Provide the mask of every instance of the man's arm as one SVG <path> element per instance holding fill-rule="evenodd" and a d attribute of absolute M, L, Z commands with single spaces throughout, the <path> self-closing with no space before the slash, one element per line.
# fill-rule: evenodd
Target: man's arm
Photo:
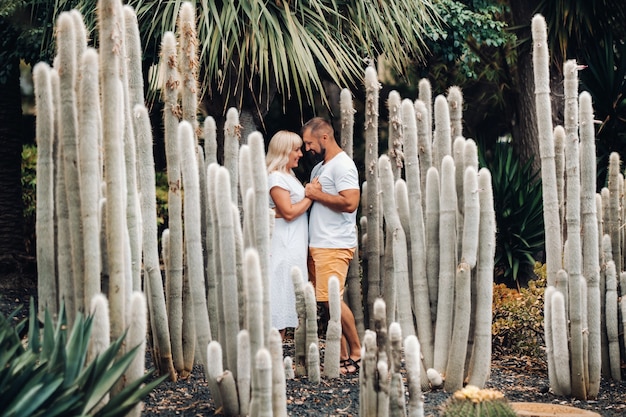
<path fill-rule="evenodd" d="M 305 190 L 305 196 L 326 206 L 338 212 L 352 212 L 356 210 L 358 206 L 360 197 L 360 189 L 348 189 L 340 191 L 338 195 L 334 195 L 323 192 L 320 184 L 317 178 L 314 178 L 312 182 L 306 185 Z"/>

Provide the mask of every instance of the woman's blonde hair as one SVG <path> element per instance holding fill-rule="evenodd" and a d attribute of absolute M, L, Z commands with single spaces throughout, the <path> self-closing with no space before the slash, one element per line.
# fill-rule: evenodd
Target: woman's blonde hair
<path fill-rule="evenodd" d="M 303 142 L 300 136 L 296 133 L 284 130 L 281 130 L 274 135 L 270 140 L 266 157 L 266 162 L 267 172 L 270 173 L 276 171 L 285 171 L 293 173 L 291 169 L 287 170 L 286 166 L 289 160 L 289 154 L 296 146 L 301 147 Z"/>

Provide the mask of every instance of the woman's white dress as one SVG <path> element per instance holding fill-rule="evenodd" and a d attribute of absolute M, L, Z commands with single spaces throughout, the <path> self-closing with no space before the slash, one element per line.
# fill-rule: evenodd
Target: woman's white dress
<path fill-rule="evenodd" d="M 307 267 L 308 245 L 308 217 L 307 212 L 289 222 L 282 218 L 276 218 L 271 238 L 270 261 L 270 284 L 271 326 L 279 330 L 289 327 L 297 327 L 298 322 L 295 304 L 295 294 L 291 274 L 291 270 L 293 266 L 299 267 L 302 273 L 304 282 L 308 281 Z M 268 189 L 279 187 L 289 191 L 292 204 L 301 201 L 304 197 L 304 187 L 296 177 L 285 172 L 274 171 L 268 175 Z M 270 194 L 270 207 L 274 209 L 275 205 Z"/>

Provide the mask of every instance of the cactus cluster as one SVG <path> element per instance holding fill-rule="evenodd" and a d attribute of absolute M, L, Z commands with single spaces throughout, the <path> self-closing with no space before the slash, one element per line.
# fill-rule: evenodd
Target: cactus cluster
<path fill-rule="evenodd" d="M 495 220 L 490 172 L 484 168 L 479 170 L 476 143 L 462 136 L 462 93 L 458 87 L 450 88 L 447 97 L 440 95 L 432 100 L 429 80 L 420 81 L 420 96 L 415 100 L 400 98 L 397 92 L 391 91 L 387 103 L 389 107 L 390 154 L 378 156 L 378 111 L 377 106 L 379 85 L 375 69 L 368 67 L 365 72 L 366 106 L 365 138 L 366 142 L 365 182 L 362 191 L 361 245 L 364 265 L 367 269 L 367 308 L 369 323 L 362 327 L 373 329 L 375 324 L 374 300 L 383 298 L 386 305 L 386 322 L 398 322 L 404 336 L 416 335 L 419 340 L 423 357 L 421 365 L 424 371 L 432 368 L 433 379 L 445 381 L 447 391 L 461 388 L 466 378 L 481 388 L 489 375 L 491 349 L 491 311 L 495 240 Z M 435 383 L 422 371 L 422 386 L 427 389 Z"/>
<path fill-rule="evenodd" d="M 137 23 L 134 11 L 117 0 L 101 0 L 98 9 L 99 51 L 88 47 L 82 20 L 75 12 L 60 15 L 58 25 L 59 52 L 53 68 L 41 63 L 35 69 L 41 183 L 51 187 L 40 191 L 42 204 L 38 208 L 38 255 L 46 267 L 39 270 L 41 308 L 55 308 L 63 301 L 73 316 L 84 310 L 103 287 L 107 292 L 111 325 L 99 344 L 141 324 L 135 310 L 128 310 L 133 292 L 143 289 L 147 302 L 153 358 L 160 372 L 174 379 L 188 376 L 196 359 L 202 363 L 215 404 L 229 415 L 286 414 L 284 392 L 285 364 L 275 331 L 270 328 L 268 253 L 273 214 L 269 208 L 263 136 L 257 131 L 242 139 L 237 109 L 228 109 L 224 133 L 224 166 L 217 164 L 216 122 L 210 117 L 198 122 L 195 8 L 184 2 L 178 14 L 177 33 L 164 33 L 161 46 L 163 119 L 168 181 L 168 228 L 163 232 L 161 258 L 158 251 L 151 127 L 143 96 Z M 360 289 L 359 255 L 354 257 L 347 280 L 346 296 L 364 340 L 363 374 L 374 375 L 376 383 L 363 379 L 362 408 L 375 403 L 376 409 L 400 410 L 404 407 L 399 369 L 403 336 L 409 372 L 409 414 L 420 415 L 421 389 L 444 383 L 447 390 L 457 390 L 467 377 L 473 385 L 483 386 L 489 373 L 491 294 L 495 232 L 490 172 L 478 167 L 475 142 L 462 136 L 462 94 L 457 87 L 432 101 L 430 83 L 422 79 L 418 100 L 403 99 L 394 91 L 390 96 L 391 154 L 378 156 L 378 106 L 380 85 L 374 68 L 365 69 L 366 104 L 365 108 L 366 174 L 362 197 L 361 257 L 367 267 L 367 294 L 365 306 Z M 316 302 L 312 285 L 302 281 L 302 271 L 292 271 L 300 326 L 296 329 L 295 374 L 318 383 L 320 375 Z M 323 377 L 338 378 L 340 328 L 338 287 L 333 282 Z M 341 92 L 341 142 L 352 156 L 354 110 L 348 89 Z M 56 218 L 57 238 L 44 220 Z M 374 386 L 376 400 L 368 394 Z"/>
<path fill-rule="evenodd" d="M 592 102 L 590 94 L 585 91 L 579 93 L 578 71 L 583 68 L 573 60 L 566 61 L 563 68 L 565 105 L 564 110 L 564 126 L 553 126 L 551 116 L 547 31 L 545 19 L 537 14 L 532 21 L 533 46 L 533 66 L 536 88 L 536 101 L 542 168 L 542 178 L 546 249 L 547 288 L 545 293 L 544 324 L 550 387 L 557 395 L 570 395 L 579 399 L 593 399 L 598 396 L 601 376 L 621 380 L 618 312 L 626 308 L 623 299 L 619 301 L 626 285 L 622 283 L 624 258 L 623 244 L 624 232 L 622 225 L 625 204 L 623 198 L 624 177 L 620 172 L 619 156 L 615 153 L 610 156 L 608 186 L 596 192 L 596 156 Z"/>

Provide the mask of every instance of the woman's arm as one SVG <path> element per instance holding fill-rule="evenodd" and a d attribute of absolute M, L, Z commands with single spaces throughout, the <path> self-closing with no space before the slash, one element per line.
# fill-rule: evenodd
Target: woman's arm
<path fill-rule="evenodd" d="M 312 204 L 312 200 L 306 197 L 294 204 L 291 203 L 290 195 L 289 191 L 278 186 L 275 186 L 270 189 L 270 194 L 276 206 L 276 217 L 283 218 L 288 221 L 291 221 L 305 213 Z"/>

